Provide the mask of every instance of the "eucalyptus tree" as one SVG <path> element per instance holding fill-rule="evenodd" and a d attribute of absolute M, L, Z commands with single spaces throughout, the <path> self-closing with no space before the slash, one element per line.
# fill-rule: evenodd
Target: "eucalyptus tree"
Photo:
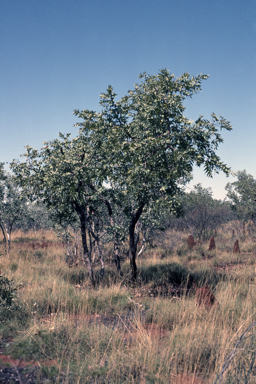
<path fill-rule="evenodd" d="M 152 204 L 157 203 L 162 199 L 174 213 L 177 209 L 176 199 L 181 193 L 181 184 L 190 178 L 194 165 L 203 166 L 207 176 L 212 176 L 213 171 L 229 173 L 230 169 L 224 164 L 216 153 L 219 145 L 223 140 L 220 134 L 219 130 L 223 129 L 232 130 L 230 123 L 222 117 L 218 117 L 213 113 L 210 121 L 200 116 L 194 122 L 184 116 L 184 100 L 201 90 L 201 82 L 209 76 L 201 74 L 194 77 L 186 73 L 177 79 L 165 69 L 160 71 L 158 75 L 150 76 L 145 73 L 139 77 L 143 80 L 118 101 L 111 85 L 101 96 L 100 103 L 102 109 L 100 113 L 88 110 L 74 112 L 77 117 L 84 119 L 80 124 L 80 137 L 89 138 L 97 155 L 98 171 L 108 184 L 108 188 L 119 195 L 121 208 L 128 218 L 128 225 L 130 256 L 132 279 L 136 279 L 137 272 L 136 259 L 137 246 L 136 237 L 136 226 L 143 213 L 147 211 Z"/>

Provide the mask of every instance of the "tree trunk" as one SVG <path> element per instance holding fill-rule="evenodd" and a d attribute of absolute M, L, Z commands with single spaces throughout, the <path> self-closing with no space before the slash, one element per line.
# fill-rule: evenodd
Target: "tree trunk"
<path fill-rule="evenodd" d="M 131 275 L 131 279 L 132 281 L 136 281 L 137 275 L 136 255 L 136 246 L 134 236 L 134 232 L 130 227 L 129 234 L 130 239 L 129 244 L 129 248 L 130 246 L 129 253 L 130 257 Z"/>
<path fill-rule="evenodd" d="M 103 279 L 105 271 L 105 266 L 104 261 L 103 254 L 99 238 L 97 236 L 97 241 L 96 239 L 97 244 L 100 257 L 101 264 L 101 268 L 100 275 L 101 280 Z"/>
<path fill-rule="evenodd" d="M 146 204 L 142 203 L 136 212 L 132 217 L 129 228 L 129 254 L 130 258 L 131 274 L 131 279 L 132 281 L 136 281 L 137 275 L 136 254 L 137 250 L 137 243 L 135 237 L 135 227 L 143 211 L 143 209 L 145 205 Z"/>
<path fill-rule="evenodd" d="M 9 255 L 10 245 L 10 235 L 7 230 L 5 223 L 4 223 L 2 219 L 1 221 L 1 216 L 0 218 L 0 227 L 1 227 L 4 238 L 4 241 L 3 241 L 5 245 L 6 253 L 8 255 Z"/>
<path fill-rule="evenodd" d="M 87 268 L 91 282 L 92 282 L 93 286 L 95 286 L 95 283 L 94 276 L 92 268 L 91 263 L 89 252 L 87 244 L 86 231 L 85 217 L 80 218 L 81 235 L 82 239 L 83 251 L 84 262 L 85 261 L 87 265 Z"/>
<path fill-rule="evenodd" d="M 91 256 L 92 254 L 91 259 L 94 264 L 96 257 L 96 249 L 95 242 L 96 244 L 95 238 L 92 242 L 91 247 L 92 248 L 91 251 Z M 95 231 L 95 224 L 93 220 L 92 223 L 89 223 L 90 229 L 94 234 Z"/>
<path fill-rule="evenodd" d="M 145 234 L 143 234 L 142 246 L 141 247 L 140 251 L 139 251 L 137 256 L 139 256 L 143 253 L 147 246 L 146 241 Z"/>
<path fill-rule="evenodd" d="M 119 245 L 117 239 L 116 241 L 116 236 L 115 234 L 114 245 L 114 252 L 115 262 L 117 269 L 119 275 L 121 275 L 120 257 L 119 254 Z"/>
<path fill-rule="evenodd" d="M 101 280 L 103 279 L 105 271 L 105 267 L 103 254 L 101 246 L 100 239 L 99 235 L 95 235 L 94 231 L 93 231 L 89 221 L 89 235 L 94 238 L 93 243 L 95 244 L 96 242 L 100 258 L 101 263 L 101 267 L 100 276 Z"/>
<path fill-rule="evenodd" d="M 73 253 L 71 249 L 71 246 L 69 240 L 67 240 L 66 242 L 65 240 L 66 252 L 66 259 L 70 267 L 71 265 L 72 267 L 74 259 L 73 257 Z"/>
<path fill-rule="evenodd" d="M 95 283 L 93 271 L 91 263 L 90 255 L 87 244 L 86 229 L 86 217 L 85 210 L 78 203 L 74 201 L 73 204 L 78 215 L 80 219 L 80 225 L 82 241 L 83 251 L 83 258 L 87 265 L 87 268 L 91 282 L 95 288 Z"/>

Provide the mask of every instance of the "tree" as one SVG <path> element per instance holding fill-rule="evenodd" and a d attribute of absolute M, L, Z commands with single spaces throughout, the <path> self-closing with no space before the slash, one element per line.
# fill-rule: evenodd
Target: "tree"
<path fill-rule="evenodd" d="M 22 221 L 18 221 L 14 223 L 14 228 L 15 230 L 19 229 L 25 232 L 31 230 L 35 231 L 40 230 L 48 230 L 52 228 L 53 227 L 53 223 L 50 218 L 50 213 L 48 209 L 43 205 L 39 203 L 33 203 L 27 202 L 26 209 L 26 211 L 22 219 Z"/>
<path fill-rule="evenodd" d="M 18 222 L 23 220 L 26 214 L 27 210 L 27 201 L 20 187 L 16 183 L 13 176 L 4 171 L 2 166 L 2 176 L 0 182 L 0 226 L 2 230 L 6 246 L 7 254 L 9 251 L 11 238 L 11 234 L 13 229 L 14 224 Z"/>
<path fill-rule="evenodd" d="M 236 175 L 238 180 L 232 183 L 226 184 L 227 196 L 230 201 L 232 205 L 233 210 L 235 211 L 237 215 L 240 220 L 247 221 L 251 220 L 256 224 L 256 181 L 251 174 L 247 174 L 246 170 L 238 171 Z"/>
<path fill-rule="evenodd" d="M 18 181 L 31 201 L 39 201 L 46 205 L 50 212 L 50 216 L 53 221 L 67 225 L 72 225 L 79 219 L 83 250 L 83 255 L 92 284 L 95 285 L 94 275 L 91 263 L 91 248 L 88 244 L 88 238 L 93 237 L 99 249 L 100 237 L 97 228 L 92 225 L 93 218 L 99 217 L 99 211 L 105 210 L 111 218 L 113 212 L 111 206 L 108 200 L 110 192 L 103 184 L 104 179 L 102 173 L 101 167 L 97 157 L 97 152 L 90 137 L 87 138 L 79 136 L 71 141 L 70 135 L 64 135 L 60 134 L 60 138 L 50 142 L 45 142 L 44 148 L 38 151 L 27 145 L 26 162 L 21 162 L 15 161 L 10 165 Z"/>
<path fill-rule="evenodd" d="M 203 75 L 192 77 L 187 72 L 177 79 L 165 69 L 160 71 L 158 75 L 150 76 L 144 73 L 140 76 L 142 80 L 140 84 L 135 84 L 135 88 L 118 101 L 112 87 L 108 88 L 106 93 L 102 94 L 100 104 L 103 108 L 101 113 L 87 110 L 73 112 L 84 121 L 79 124 L 81 135 L 90 140 L 97 153 L 96 157 L 104 180 L 108 182 L 110 188 L 121 196 L 122 209 L 129 219 L 129 235 L 130 261 L 132 273 L 132 280 L 136 279 L 137 272 L 136 259 L 137 246 L 135 232 L 136 226 L 142 214 L 154 203 L 162 199 L 169 204 L 170 209 L 176 210 L 176 200 L 181 192 L 181 182 L 186 182 L 190 176 L 194 165 L 203 166 L 207 175 L 212 176 L 213 171 L 222 171 L 228 174 L 230 170 L 226 165 L 222 163 L 216 151 L 222 139 L 218 128 L 231 130 L 231 124 L 222 117 L 217 117 L 213 112 L 211 122 L 201 116 L 194 122 L 182 115 L 185 109 L 183 102 L 186 97 L 190 97 L 201 90 L 201 81 L 209 76 Z"/>
<path fill-rule="evenodd" d="M 4 163 L 0 163 L 0 227 L 2 231 L 4 238 L 4 242 L 6 246 L 7 253 L 8 253 L 8 249 L 7 242 L 8 236 L 5 224 L 3 218 L 3 212 L 4 194 L 4 183 L 6 179 L 6 173 L 4 170 Z"/>
<path fill-rule="evenodd" d="M 220 225 L 232 219 L 232 213 L 230 204 L 225 201 L 217 200 L 212 197 L 212 192 L 211 188 L 203 188 L 199 182 L 190 193 L 186 193 L 181 199 L 181 203 L 183 211 L 183 217 L 179 219 L 179 224 L 184 228 L 188 229 L 201 241 L 207 240 Z"/>
<path fill-rule="evenodd" d="M 73 112 L 84 121 L 78 124 L 80 128 L 78 136 L 71 141 L 70 136 L 60 134 L 60 138 L 48 143 L 39 151 L 27 146 L 26 161 L 22 163 L 12 162 L 12 169 L 32 200 L 39 199 L 56 212 L 56 217 L 69 223 L 74 219 L 74 215 L 79 217 L 84 256 L 92 283 L 94 283 L 90 251 L 87 244 L 88 234 L 92 235 L 95 241 L 99 240 L 98 233 L 94 233 L 91 223 L 93 215 L 99 217 L 99 212 L 103 210 L 109 217 L 108 229 L 112 230 L 114 242 L 123 235 L 115 219 L 118 215 L 117 208 L 126 216 L 127 228 L 122 230 L 129 233 L 129 250 L 132 275 L 132 280 L 136 279 L 137 272 L 136 259 L 137 248 L 136 231 L 140 219 L 150 208 L 162 201 L 175 213 L 178 207 L 177 200 L 182 191 L 181 187 L 191 176 L 193 165 L 203 166 L 207 175 L 211 176 L 214 170 L 229 173 L 229 169 L 215 153 L 222 140 L 219 129 L 231 130 L 231 124 L 221 117 L 212 114 L 212 120 L 208 121 L 201 116 L 193 123 L 183 115 L 185 108 L 182 103 L 186 97 L 190 97 L 201 90 L 201 81 L 207 78 L 206 74 L 193 77 L 186 73 L 177 79 L 166 70 L 162 70 L 157 76 L 143 74 L 141 83 L 119 101 L 115 101 L 116 96 L 111 86 L 101 96 L 100 104 L 103 110 L 99 113 L 88 110 Z"/>

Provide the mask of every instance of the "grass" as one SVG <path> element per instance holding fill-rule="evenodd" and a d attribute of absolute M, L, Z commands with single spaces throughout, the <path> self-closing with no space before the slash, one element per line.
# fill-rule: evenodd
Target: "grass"
<path fill-rule="evenodd" d="M 159 246 L 149 250 L 138 259 L 138 282 L 134 287 L 129 284 L 129 263 L 127 259 L 122 264 L 123 278 L 117 275 L 113 264 L 107 263 L 103 281 L 98 280 L 96 288 L 91 287 L 86 270 L 82 266 L 70 268 L 65 261 L 65 248 L 56 246 L 58 240 L 53 233 L 13 234 L 14 241 L 9 257 L 1 256 L 0 263 L 1 273 L 16 284 L 18 305 L 13 311 L 11 317 L 3 319 L 0 324 L 0 335 L 2 339 L 11 338 L 6 347 L 5 353 L 33 364 L 37 361 L 40 366 L 39 377 L 48 377 L 46 382 L 77 383 L 175 383 L 178 375 L 195 375 L 209 383 L 213 383 L 240 335 L 253 322 L 256 309 L 256 272 L 255 245 L 252 235 L 240 243 L 240 254 L 232 254 L 233 239 L 224 228 L 215 238 L 216 250 L 210 252 L 206 243 L 189 250 L 186 244 L 188 234 L 172 232 L 168 233 Z M 247 383 L 253 382 L 252 355 L 242 354 L 248 358 L 233 359 L 223 376 L 223 383 L 235 383 L 237 375 L 247 372 Z M 199 286 L 208 285 L 214 293 L 221 307 L 209 311 L 195 305 L 195 283 Z M 33 249 L 19 244 L 26 238 L 40 243 L 42 237 L 53 245 L 45 249 Z M 239 344 L 250 351 L 255 345 L 252 332 L 250 337 L 251 345 L 247 339 Z"/>

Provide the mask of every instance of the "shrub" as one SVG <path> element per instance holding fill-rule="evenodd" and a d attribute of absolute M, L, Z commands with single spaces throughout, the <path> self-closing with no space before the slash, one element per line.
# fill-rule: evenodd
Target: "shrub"
<path fill-rule="evenodd" d="M 17 287 L 13 280 L 10 280 L 2 275 L 0 275 L 0 323 L 4 323 L 6 319 L 7 320 L 13 319 L 18 317 L 19 321 L 23 323 L 23 318 L 26 319 L 26 314 L 22 307 L 18 302 L 17 295 Z"/>
<path fill-rule="evenodd" d="M 0 308 L 3 309 L 11 307 L 13 303 L 13 301 L 16 295 L 16 291 L 17 289 L 13 281 L 1 275 L 0 276 Z"/>
<path fill-rule="evenodd" d="M 180 285 L 188 280 L 190 275 L 190 271 L 184 266 L 180 264 L 176 263 L 172 263 L 168 264 L 153 265 L 146 267 L 141 268 L 140 273 L 140 279 L 142 283 L 146 284 L 150 282 L 163 283 L 163 282 L 175 285 Z"/>

